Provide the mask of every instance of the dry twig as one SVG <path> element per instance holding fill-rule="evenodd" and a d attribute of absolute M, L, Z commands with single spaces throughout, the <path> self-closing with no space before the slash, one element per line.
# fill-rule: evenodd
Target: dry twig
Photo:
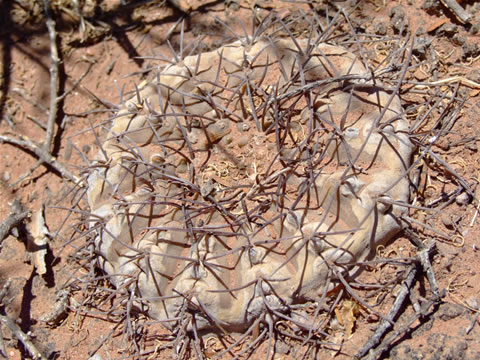
<path fill-rule="evenodd" d="M 16 226 L 22 221 L 29 216 L 29 212 L 24 210 L 22 205 L 19 200 L 15 200 L 11 207 L 12 209 L 11 213 L 8 216 L 0 225 L 0 245 L 8 235 L 12 228 Z"/>
<path fill-rule="evenodd" d="M 14 336 L 24 345 L 27 350 L 32 356 L 35 359 L 47 360 L 43 355 L 36 347 L 32 342 L 29 336 L 23 332 L 17 324 L 11 318 L 6 315 L 0 315 L 0 322 L 7 326 Z"/>
<path fill-rule="evenodd" d="M 456 0 L 441 0 L 444 6 L 445 6 L 456 16 L 458 20 L 465 24 L 470 22 L 472 18 L 472 15 L 465 10 L 460 6 Z"/>
<path fill-rule="evenodd" d="M 45 142 L 42 147 L 49 153 L 52 146 L 52 142 L 53 138 L 56 119 L 58 115 L 58 105 L 62 98 L 58 97 L 59 85 L 59 66 L 60 60 L 56 42 L 55 22 L 52 17 L 49 0 L 43 0 L 44 8 L 47 19 L 47 25 L 50 41 L 50 53 L 51 57 L 50 78 L 50 99 L 49 112 Z"/>
<path fill-rule="evenodd" d="M 401 336 L 408 333 L 412 330 L 412 325 L 419 319 L 431 315 L 434 309 L 430 310 L 431 307 L 437 305 L 441 299 L 435 297 L 434 298 L 425 302 L 421 307 L 419 312 L 417 312 L 401 326 L 397 329 L 388 337 L 384 339 L 377 349 L 371 352 L 367 358 L 369 360 L 373 360 L 380 359 L 382 355 L 390 349 L 395 345 L 395 340 Z M 445 293 L 443 290 L 439 297 L 443 297 Z"/>
<path fill-rule="evenodd" d="M 0 304 L 2 304 L 0 310 L 0 323 L 4 324 L 11 332 L 13 336 L 19 340 L 23 344 L 25 348 L 31 355 L 34 359 L 47 360 L 40 351 L 36 347 L 33 343 L 28 335 L 24 333 L 16 323 L 16 322 L 6 315 L 3 303 L 3 298 L 6 294 L 10 283 L 10 278 L 3 288 L 0 295 Z"/>
<path fill-rule="evenodd" d="M 21 136 L 20 135 L 19 139 L 3 135 L 0 135 L 0 143 L 9 143 L 15 145 L 32 152 L 43 162 L 47 164 L 56 170 L 62 177 L 67 179 L 77 184 L 82 182 L 82 179 L 78 177 L 68 170 L 68 169 L 46 150 L 29 139 Z"/>
<path fill-rule="evenodd" d="M 370 350 L 375 348 L 380 343 L 382 339 L 388 331 L 392 328 L 392 324 L 393 320 L 397 317 L 399 312 L 403 305 L 411 289 L 415 279 L 417 272 L 416 264 L 412 264 L 403 283 L 400 291 L 389 313 L 384 320 L 380 323 L 375 332 L 356 355 L 357 358 L 361 358 L 365 356 Z M 388 319 L 389 321 L 385 320 Z"/>
<path fill-rule="evenodd" d="M 428 258 L 434 250 L 436 246 L 432 246 L 425 248 L 418 253 L 416 258 L 416 262 L 412 264 L 402 285 L 399 294 L 397 295 L 393 305 L 385 319 L 380 323 L 372 337 L 368 340 L 359 352 L 354 356 L 358 358 L 362 358 L 378 345 L 387 332 L 392 328 L 391 322 L 397 317 L 405 301 L 410 294 L 417 272 L 417 263 L 420 262 L 424 265 L 425 257 Z M 434 299 L 439 300 L 438 285 L 434 292 Z M 425 271 L 429 272 L 426 266 L 424 266 Z M 375 353 L 379 351 L 382 347 L 373 352 Z M 422 310 L 420 309 L 418 316 L 422 313 Z"/>

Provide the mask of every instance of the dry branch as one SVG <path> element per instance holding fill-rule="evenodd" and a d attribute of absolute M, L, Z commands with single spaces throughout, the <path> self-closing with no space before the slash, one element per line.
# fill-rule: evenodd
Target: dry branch
<path fill-rule="evenodd" d="M 408 271 L 406 278 L 403 283 L 400 291 L 389 313 L 386 317 L 389 321 L 384 319 L 377 328 L 375 332 L 365 344 L 362 348 L 354 357 L 360 358 L 364 357 L 370 350 L 375 348 L 380 343 L 382 339 L 385 335 L 392 327 L 391 322 L 396 318 L 406 299 L 411 289 L 416 276 L 417 272 L 416 264 L 413 264 Z"/>
<path fill-rule="evenodd" d="M 21 136 L 18 139 L 4 135 L 0 135 L 0 143 L 4 142 L 12 144 L 20 147 L 24 149 L 32 152 L 41 160 L 45 163 L 49 165 L 57 171 L 63 177 L 77 184 L 82 182 L 82 179 L 78 177 L 68 170 L 68 169 L 46 150 L 29 139 Z"/>
<path fill-rule="evenodd" d="M 4 324 L 20 342 L 24 345 L 27 350 L 32 356 L 35 359 L 47 360 L 42 354 L 36 347 L 32 342 L 29 336 L 23 332 L 17 324 L 9 317 L 5 315 L 0 315 L 0 322 Z"/>
<path fill-rule="evenodd" d="M 0 323 L 2 323 L 11 331 L 12 335 L 16 338 L 23 344 L 25 348 L 31 355 L 33 359 L 47 360 L 43 355 L 36 347 L 32 342 L 29 336 L 22 331 L 15 321 L 6 315 L 4 307 L 3 299 L 7 292 L 11 282 L 9 278 L 1 290 L 0 297 L 0 302 L 1 306 L 0 311 Z M 0 351 L 4 351 L 4 349 L 0 348 Z"/>
<path fill-rule="evenodd" d="M 22 221 L 29 216 L 29 212 L 24 210 L 22 204 L 17 200 L 15 200 L 11 207 L 12 209 L 11 213 L 8 216 L 0 225 L 0 245 L 7 236 L 8 236 L 9 232 Z"/>
<path fill-rule="evenodd" d="M 392 348 L 395 344 L 395 340 L 401 336 L 411 331 L 411 326 L 419 319 L 423 317 L 429 316 L 435 309 L 430 310 L 431 307 L 437 305 L 441 299 L 434 297 L 435 298 L 427 301 L 421 306 L 420 311 L 416 313 L 401 326 L 397 329 L 388 337 L 384 339 L 377 349 L 371 352 L 367 358 L 369 360 L 373 360 L 380 359 L 385 352 Z M 443 291 L 440 295 L 440 297 L 444 297 L 445 291 Z"/>
<path fill-rule="evenodd" d="M 419 261 L 423 266 L 428 275 L 429 269 L 424 265 L 425 257 L 428 258 L 435 248 L 433 245 L 422 250 L 417 254 L 415 263 L 413 263 L 409 269 L 406 277 L 402 284 L 401 289 L 395 300 L 389 313 L 386 317 L 387 321 L 384 318 L 373 335 L 365 344 L 362 348 L 355 356 L 357 358 L 362 358 L 378 345 L 381 343 L 382 339 L 388 331 L 392 328 L 391 324 L 398 315 L 405 301 L 410 294 L 412 288 L 417 274 L 417 265 Z M 434 298 L 438 300 L 440 296 L 438 293 L 438 285 L 434 292 Z"/>
<path fill-rule="evenodd" d="M 442 3 L 456 16 L 458 20 L 465 24 L 465 23 L 469 23 L 472 18 L 472 15 L 470 14 L 460 6 L 456 0 L 441 0 Z"/>
<path fill-rule="evenodd" d="M 6 353 L 6 350 L 3 337 L 2 329 L 0 327 L 0 356 L 1 358 L 8 359 L 8 357 Z"/>
<path fill-rule="evenodd" d="M 50 99 L 49 112 L 45 142 L 42 147 L 48 152 L 50 151 L 52 141 L 54 133 L 55 122 L 58 115 L 58 104 L 60 100 L 58 96 L 59 86 L 59 66 L 60 60 L 56 43 L 56 39 L 55 22 L 52 17 L 49 0 L 43 0 L 44 8 L 47 19 L 46 23 L 47 25 L 50 41 L 50 53 L 51 57 L 50 76 Z"/>

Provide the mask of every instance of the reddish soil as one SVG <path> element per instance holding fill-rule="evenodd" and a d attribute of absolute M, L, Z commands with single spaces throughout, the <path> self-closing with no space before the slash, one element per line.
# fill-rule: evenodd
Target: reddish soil
<path fill-rule="evenodd" d="M 119 89 L 129 91 L 148 76 L 148 69 L 158 63 L 150 57 L 173 57 L 165 38 L 170 40 L 172 48 L 178 49 L 180 33 L 179 19 L 185 18 L 185 41 L 195 43 L 202 41 L 206 49 L 216 47 L 232 35 L 215 17 L 219 18 L 238 34 L 243 34 L 242 23 L 250 30 L 253 6 L 259 19 L 274 9 L 280 17 L 317 10 L 319 15 L 334 14 L 342 5 L 348 9 L 350 22 L 341 29 L 350 34 L 350 25 L 358 33 L 376 34 L 380 38 L 377 45 L 367 44 L 364 50 L 373 68 L 397 48 L 395 40 L 404 29 L 417 37 L 409 70 L 402 85 L 401 98 L 413 128 L 418 113 L 433 107 L 432 112 L 415 132 L 418 141 L 425 132 L 424 144 L 431 140 L 431 153 L 419 162 L 419 186 L 412 196 L 419 209 L 411 208 L 408 217 L 428 227 L 412 223 L 413 237 L 437 247 L 431 261 L 442 299 L 403 331 L 402 326 L 414 317 L 415 309 L 432 299 L 432 290 L 426 274 L 419 265 L 415 282 L 396 322 L 397 336 L 393 335 L 387 351 L 378 358 L 405 359 L 480 359 L 480 243 L 480 221 L 478 196 L 472 197 L 462 188 L 461 179 L 477 194 L 480 177 L 479 139 L 480 125 L 477 119 L 480 108 L 480 4 L 465 0 L 460 4 L 474 15 L 468 24 L 462 24 L 440 1 L 359 1 L 355 9 L 346 2 L 336 2 L 331 6 L 319 1 L 309 5 L 275 1 L 230 1 L 207 4 L 188 15 L 162 1 L 89 1 L 83 1 L 84 28 L 71 1 L 52 1 L 61 56 L 59 94 L 67 93 L 59 108 L 55 131 L 53 155 L 79 177 L 97 151 L 93 127 L 109 118 L 108 104 L 120 104 Z M 0 250 L 0 286 L 10 279 L 11 283 L 2 301 L 0 315 L 9 315 L 48 359 L 85 359 L 95 353 L 103 359 L 134 357 L 169 359 L 176 356 L 167 330 L 140 317 L 132 323 L 138 327 L 138 347 L 122 336 L 126 322 L 122 322 L 122 305 L 109 296 L 112 287 L 106 282 L 84 287 L 81 281 L 87 272 L 70 256 L 81 251 L 83 238 L 78 238 L 80 213 L 68 213 L 74 199 L 71 184 L 50 166 L 35 166 L 38 158 L 30 151 L 1 142 L 0 166 L 0 219 L 5 219 L 11 212 L 10 204 L 17 198 L 32 214 L 45 206 L 45 221 L 50 231 L 46 260 L 47 274 L 38 275 L 31 251 L 27 251 L 28 220 L 3 241 Z M 0 134 L 12 137 L 25 137 L 39 144 L 44 143 L 50 100 L 50 41 L 41 0 L 0 1 L 1 62 L 0 99 Z M 356 282 L 383 286 L 369 289 L 352 285 L 360 298 L 375 309 L 373 313 L 344 291 L 328 321 L 327 336 L 319 346 L 305 345 L 291 337 L 277 336 L 273 352 L 267 355 L 268 341 L 260 342 L 252 357 L 281 359 L 333 357 L 350 360 L 370 338 L 380 322 L 379 314 L 387 314 L 400 290 L 401 281 L 408 268 L 398 261 L 411 258 L 419 251 L 403 233 L 390 244 L 378 250 L 376 258 Z M 51 312 L 57 293 L 67 285 L 72 293 L 65 318 L 48 324 L 40 320 Z M 3 324 L 1 329 L 7 358 L 12 359 L 29 358 L 29 353 Z M 205 340 L 205 358 L 213 357 L 221 348 L 220 342 L 213 337 Z M 301 331 L 289 323 L 278 325 L 284 332 L 300 335 Z M 345 45 L 355 49 L 354 39 Z M 194 351 L 185 356 L 197 357 Z"/>

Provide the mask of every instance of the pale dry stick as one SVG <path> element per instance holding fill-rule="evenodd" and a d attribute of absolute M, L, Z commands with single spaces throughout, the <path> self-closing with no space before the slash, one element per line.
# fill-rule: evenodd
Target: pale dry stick
<path fill-rule="evenodd" d="M 446 199 L 446 204 L 448 205 L 452 203 L 463 191 L 464 187 L 460 185 L 455 189 L 446 194 L 444 194 L 433 200 L 427 204 L 426 205 L 426 210 L 429 211 L 438 204 Z M 444 208 L 443 204 L 442 207 L 438 210 L 442 210 Z"/>
<path fill-rule="evenodd" d="M 404 221 L 408 224 L 411 225 L 411 223 L 413 223 L 435 233 L 444 239 L 450 240 L 453 238 L 447 234 L 444 233 L 425 223 L 408 216 L 404 215 L 399 217 L 401 218 L 400 219 Z"/>
<path fill-rule="evenodd" d="M 5 306 L 5 301 L 4 303 L 3 299 L 7 294 L 8 291 L 11 284 L 11 279 L 9 278 L 4 284 L 1 291 L 0 292 L 0 306 Z"/>
<path fill-rule="evenodd" d="M 454 76 L 452 77 L 446 78 L 431 82 L 426 82 L 416 83 L 414 87 L 420 89 L 422 89 L 426 87 L 431 87 L 459 83 L 462 85 L 475 89 L 480 89 L 480 83 L 478 83 L 472 80 L 470 80 L 462 76 Z"/>
<path fill-rule="evenodd" d="M 480 200 L 478 205 L 477 205 L 475 213 L 469 225 L 471 227 L 473 227 L 475 223 L 477 217 L 480 210 Z"/>
<path fill-rule="evenodd" d="M 456 0 L 440 0 L 443 4 L 445 6 L 451 11 L 452 11 L 459 21 L 460 21 L 464 24 L 469 23 L 472 19 L 472 15 L 460 6 Z"/>
<path fill-rule="evenodd" d="M 59 88 L 59 69 L 60 59 L 56 43 L 57 39 L 56 38 L 55 21 L 52 16 L 49 0 L 43 0 L 44 9 L 47 19 L 46 23 L 50 40 L 50 55 L 51 59 L 50 74 L 50 101 L 46 137 L 42 148 L 48 152 L 52 151 L 51 150 L 55 124 L 58 113 L 58 105 L 61 100 L 58 96 Z"/>
<path fill-rule="evenodd" d="M 87 68 L 81 76 L 73 83 L 71 88 L 67 91 L 66 91 L 61 95 L 58 96 L 57 99 L 58 102 L 61 101 L 67 96 L 75 90 L 81 82 L 87 75 L 90 71 L 94 64 L 95 66 L 96 62 L 93 60 L 94 61 L 89 61 L 89 64 Z"/>
<path fill-rule="evenodd" d="M 8 111 L 9 110 L 7 110 L 4 115 L 4 119 L 5 119 L 12 130 L 16 130 L 15 124 L 13 122 L 11 118 L 11 116 Z"/>
<path fill-rule="evenodd" d="M 465 334 L 468 335 L 473 329 L 479 318 L 480 314 L 480 313 L 477 309 L 477 311 L 473 317 L 469 325 L 465 330 Z"/>
<path fill-rule="evenodd" d="M 0 143 L 8 143 L 14 145 L 32 152 L 39 158 L 42 162 L 47 164 L 56 170 L 62 177 L 67 179 L 77 184 L 81 184 L 83 180 L 72 173 L 61 163 L 44 148 L 38 145 L 29 139 L 20 135 L 19 139 L 3 135 L 0 135 Z"/>
<path fill-rule="evenodd" d="M 430 257 L 430 251 L 421 251 L 418 256 L 418 258 L 420 261 L 423 269 L 426 274 L 430 284 L 431 290 L 435 296 L 439 297 L 439 289 L 438 284 L 436 280 L 434 271 L 431 264 L 429 257 Z M 432 248 L 431 252 L 435 251 L 435 244 L 433 241 L 432 243 L 427 250 Z"/>
<path fill-rule="evenodd" d="M 470 186 L 450 165 L 438 155 L 433 152 L 430 148 L 427 149 L 425 149 L 425 152 L 431 156 L 434 160 L 442 165 L 452 174 L 456 177 L 458 181 L 464 188 L 467 193 L 474 199 L 475 195 Z"/>
<path fill-rule="evenodd" d="M 0 292 L 0 306 L 4 307 L 6 305 L 4 301 L 3 300 L 6 295 L 11 284 L 11 279 L 9 278 L 4 284 Z M 9 359 L 8 358 L 4 342 L 2 327 L 0 325 L 0 357 L 5 359 Z"/>
<path fill-rule="evenodd" d="M 19 88 L 18 88 L 15 87 L 10 90 L 14 93 L 15 93 L 20 96 L 26 101 L 36 108 L 43 112 L 47 112 L 48 111 L 43 105 L 36 102 L 36 101 L 26 94 Z M 38 126 L 40 126 L 45 129 L 46 129 L 46 125 L 42 123 Z"/>
<path fill-rule="evenodd" d="M 394 325 L 394 324 L 393 320 L 377 311 L 359 296 L 354 290 L 348 283 L 344 276 L 342 275 L 340 271 L 336 270 L 334 266 L 331 267 L 331 268 L 334 274 L 345 288 L 349 295 L 350 295 L 359 303 L 364 307 L 381 318 L 382 318 L 382 320 L 388 323 L 392 326 Z"/>

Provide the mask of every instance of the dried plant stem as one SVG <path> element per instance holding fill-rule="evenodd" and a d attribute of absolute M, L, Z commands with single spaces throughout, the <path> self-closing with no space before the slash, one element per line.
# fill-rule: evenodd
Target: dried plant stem
<path fill-rule="evenodd" d="M 15 200 L 11 207 L 12 209 L 11 213 L 8 216 L 0 225 L 0 245 L 8 235 L 12 228 L 16 226 L 22 221 L 29 216 L 29 212 L 24 210 L 19 200 Z"/>
<path fill-rule="evenodd" d="M 34 359 L 47 360 L 43 355 L 36 347 L 32 342 L 27 334 L 25 334 L 15 322 L 11 318 L 6 315 L 0 315 L 0 322 L 7 326 L 12 333 L 25 347 L 27 351 L 31 354 Z"/>
<path fill-rule="evenodd" d="M 33 359 L 47 360 L 43 355 L 36 347 L 32 342 L 29 336 L 22 331 L 15 321 L 6 315 L 4 307 L 3 299 L 7 293 L 9 287 L 12 281 L 9 278 L 2 289 L 0 293 L 0 323 L 4 324 L 11 332 L 13 336 L 19 340 L 23 344 L 25 348 L 31 355 Z M 0 354 L 7 358 L 4 347 L 2 334 L 0 332 L 0 337 L 2 341 L 0 345 Z"/>
<path fill-rule="evenodd" d="M 425 248 L 418 253 L 416 258 L 417 261 L 411 265 L 403 282 L 400 290 L 386 318 L 390 321 L 383 320 L 377 328 L 375 332 L 355 356 L 357 358 L 362 358 L 379 344 L 380 344 L 382 339 L 385 335 L 392 327 L 393 320 L 397 317 L 407 298 L 409 296 L 417 274 L 417 265 L 419 261 L 425 268 L 428 274 L 428 271 L 424 265 L 425 257 L 428 258 L 435 248 L 433 244 L 432 246 Z M 441 297 L 438 293 L 438 286 L 434 292 L 434 296 L 437 300 Z"/>
<path fill-rule="evenodd" d="M 3 135 L 0 135 L 0 143 L 4 142 L 12 144 L 32 152 L 41 160 L 56 170 L 62 177 L 67 179 L 75 183 L 81 183 L 82 179 L 78 177 L 71 172 L 61 163 L 44 148 L 38 145 L 29 139 L 25 137 L 20 136 L 19 139 Z"/>
<path fill-rule="evenodd" d="M 417 273 L 416 263 L 409 268 L 406 278 L 403 283 L 400 292 L 397 297 L 389 313 L 386 317 L 390 322 L 384 319 L 377 328 L 375 332 L 356 355 L 357 358 L 361 358 L 365 356 L 370 350 L 375 348 L 380 343 L 382 339 L 385 335 L 392 327 L 391 322 L 396 318 L 406 299 L 411 289 Z"/>
<path fill-rule="evenodd" d="M 54 133 L 55 122 L 58 115 L 58 104 L 62 99 L 58 97 L 59 87 L 59 66 L 60 60 L 58 50 L 56 43 L 56 37 L 55 22 L 52 17 L 49 0 L 43 0 L 44 8 L 47 19 L 46 23 L 50 40 L 50 53 L 51 57 L 50 76 L 50 97 L 49 114 L 47 126 L 47 130 L 45 140 L 43 147 L 46 151 L 50 151 L 52 145 L 52 141 Z"/>
<path fill-rule="evenodd" d="M 415 313 L 412 317 L 396 330 L 388 337 L 384 339 L 377 349 L 371 352 L 367 359 L 372 360 L 380 359 L 384 353 L 388 351 L 395 343 L 395 341 L 398 337 L 407 333 L 411 330 L 411 326 L 419 319 L 422 317 L 425 317 L 431 314 L 435 309 L 429 310 L 431 307 L 438 304 L 440 300 L 436 296 L 435 298 L 427 301 L 421 306 L 420 311 Z M 443 291 L 439 296 L 443 297 L 446 291 Z"/>
<path fill-rule="evenodd" d="M 14 188 L 23 182 L 23 181 L 32 176 L 36 169 L 42 165 L 43 161 L 41 160 L 37 160 L 37 161 L 27 172 L 20 176 L 18 178 L 15 182 L 10 185 L 10 186 Z"/>
<path fill-rule="evenodd" d="M 469 23 L 472 18 L 472 15 L 470 14 L 459 5 L 457 1 L 453 0 L 441 0 L 441 1 L 457 18 L 457 19 L 463 23 Z"/>

